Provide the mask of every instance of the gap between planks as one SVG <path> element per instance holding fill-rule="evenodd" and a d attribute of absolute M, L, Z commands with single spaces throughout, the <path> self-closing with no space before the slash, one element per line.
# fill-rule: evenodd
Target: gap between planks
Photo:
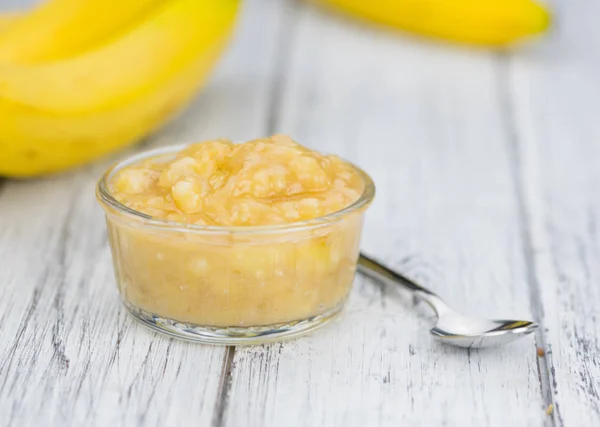
<path fill-rule="evenodd" d="M 284 3 L 284 10 L 279 29 L 279 42 L 276 48 L 276 58 L 272 72 L 272 84 L 270 89 L 268 105 L 268 112 L 265 125 L 265 130 L 267 135 L 273 134 L 276 129 L 276 125 L 279 121 L 279 113 L 282 93 L 286 82 L 286 72 L 290 63 L 291 49 L 288 48 L 292 43 L 297 25 L 295 17 L 299 0 L 289 0 Z M 219 387 L 217 394 L 217 399 L 213 416 L 212 427 L 222 427 L 225 421 L 225 417 L 228 409 L 229 398 L 233 377 L 233 364 L 236 350 L 236 346 L 228 346 L 224 358 Z M 0 192 L 2 182 L 0 180 Z"/>
<path fill-rule="evenodd" d="M 526 280 L 528 287 L 531 309 L 536 321 L 541 325 L 535 334 L 535 343 L 537 348 L 543 349 L 545 353 L 543 357 L 537 357 L 537 367 L 541 398 L 547 408 L 554 408 L 547 424 L 551 426 L 563 425 L 560 416 L 559 404 L 555 401 L 553 384 L 551 354 L 548 350 L 543 307 L 539 281 L 536 274 L 536 262 L 533 252 L 533 239 L 531 233 L 530 205 L 526 189 L 525 162 L 521 153 L 521 145 L 525 142 L 521 139 L 517 129 L 513 96 L 510 85 L 510 56 L 503 53 L 498 55 L 498 81 L 500 110 L 503 115 L 504 126 L 508 148 L 508 152 L 511 157 L 512 174 L 516 197 L 523 256 L 525 260 Z M 538 185 L 532 191 L 541 191 Z"/>
<path fill-rule="evenodd" d="M 224 356 L 223 366 L 217 394 L 217 398 L 213 416 L 212 427 L 221 427 L 223 424 L 225 411 L 227 410 L 229 394 L 232 382 L 232 370 L 235 351 L 235 346 L 228 346 Z"/>

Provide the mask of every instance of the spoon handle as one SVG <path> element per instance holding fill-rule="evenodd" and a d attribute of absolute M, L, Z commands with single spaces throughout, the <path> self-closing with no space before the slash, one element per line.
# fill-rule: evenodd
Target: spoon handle
<path fill-rule="evenodd" d="M 400 285 L 412 292 L 417 297 L 423 300 L 431 306 L 438 315 L 440 315 L 449 310 L 447 305 L 441 299 L 438 295 L 397 272 L 393 271 L 362 253 L 359 257 L 357 268 L 359 272 L 372 279 L 391 285 Z"/>
<path fill-rule="evenodd" d="M 361 253 L 359 257 L 357 268 L 360 273 L 375 280 L 396 285 L 400 284 L 409 290 L 414 292 L 418 291 L 430 294 L 434 293 L 416 283 L 412 280 L 388 268 L 362 253 Z"/>

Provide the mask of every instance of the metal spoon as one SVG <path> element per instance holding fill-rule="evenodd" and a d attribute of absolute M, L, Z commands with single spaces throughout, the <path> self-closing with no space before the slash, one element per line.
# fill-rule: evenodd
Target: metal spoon
<path fill-rule="evenodd" d="M 445 343 L 459 347 L 474 348 L 491 347 L 509 343 L 535 331 L 540 326 L 535 322 L 523 320 L 501 320 L 481 319 L 468 316 L 455 312 L 445 304 L 439 296 L 398 273 L 391 270 L 361 253 L 358 264 L 358 271 L 368 277 L 386 284 L 400 285 L 409 290 L 418 298 L 426 302 L 435 312 L 438 318 L 436 324 L 430 331 L 435 338 Z"/>

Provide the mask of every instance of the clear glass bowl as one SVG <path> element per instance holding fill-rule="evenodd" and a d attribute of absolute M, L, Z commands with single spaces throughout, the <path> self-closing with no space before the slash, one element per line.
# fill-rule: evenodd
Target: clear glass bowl
<path fill-rule="evenodd" d="M 364 189 L 358 200 L 341 211 L 308 221 L 272 226 L 220 227 L 190 225 L 154 218 L 126 207 L 109 194 L 108 183 L 115 173 L 124 167 L 148 158 L 169 160 L 185 146 L 171 146 L 138 154 L 110 168 L 97 184 L 97 197 L 105 211 L 117 285 L 124 304 L 135 317 L 153 329 L 181 338 L 212 344 L 252 344 L 294 337 L 311 331 L 336 317 L 344 305 L 354 280 L 364 213 L 374 197 L 375 187 L 369 176 L 359 168 L 354 168 L 364 181 Z"/>

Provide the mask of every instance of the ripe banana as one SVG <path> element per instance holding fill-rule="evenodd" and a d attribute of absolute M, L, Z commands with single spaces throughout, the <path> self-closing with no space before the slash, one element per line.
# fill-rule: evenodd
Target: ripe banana
<path fill-rule="evenodd" d="M 63 60 L 39 64 L 12 64 L 0 67 L 0 98 L 25 106 L 57 114 L 69 114 L 89 112 L 112 108 L 135 99 L 145 92 L 159 86 L 198 54 L 198 50 L 203 48 L 202 39 L 220 29 L 229 22 L 231 17 L 223 13 L 238 2 L 230 0 L 172 0 L 165 3 L 150 17 L 131 29 L 121 37 L 85 54 Z"/>
<path fill-rule="evenodd" d="M 43 3 L 32 11 L 21 16 L 0 34 L 0 62 L 9 62 L 30 63 L 67 57 L 76 54 L 113 36 L 166 0 L 120 0 L 117 8 L 114 2 L 103 0 L 52 0 Z"/>
<path fill-rule="evenodd" d="M 29 177 L 62 170 L 88 161 L 132 143 L 163 124 L 191 99 L 208 74 L 229 38 L 237 12 L 239 0 L 171 0 L 143 23 L 121 38 L 92 52 L 59 63 L 77 64 L 73 68 L 63 67 L 66 81 L 83 72 L 82 64 L 89 66 L 87 76 L 109 83 L 105 76 L 110 75 L 114 84 L 103 87 L 104 92 L 93 92 L 99 88 L 91 82 L 74 81 L 71 90 L 86 92 L 91 105 L 95 104 L 96 108 L 60 112 L 16 103 L 0 98 L 0 175 L 19 177 Z M 132 77 L 137 77 L 134 91 L 128 91 Z M 87 59 L 101 54 L 102 58 Z M 44 68 L 50 64 L 39 64 Z M 98 99 L 106 102 L 94 102 Z"/>
<path fill-rule="evenodd" d="M 551 19 L 548 10 L 534 0 L 359 0 L 310 0 L 315 2 L 349 14 L 410 32 L 441 39 L 469 44 L 500 47 L 510 44 L 522 38 L 546 31 Z"/>

